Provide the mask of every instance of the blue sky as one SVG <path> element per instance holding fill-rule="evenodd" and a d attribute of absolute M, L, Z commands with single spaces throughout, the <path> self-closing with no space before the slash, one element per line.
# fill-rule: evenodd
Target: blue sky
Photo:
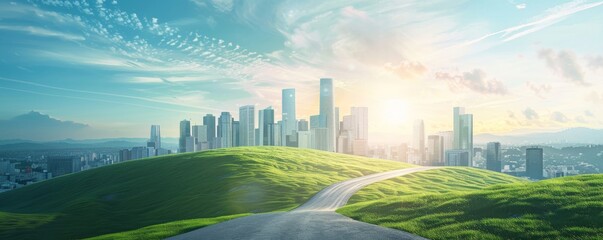
<path fill-rule="evenodd" d="M 370 113 L 370 135 L 373 142 L 396 142 L 409 134 L 413 119 L 424 118 L 428 133 L 451 129 L 451 108 L 459 104 L 475 115 L 476 133 L 511 133 L 554 130 L 577 126 L 603 128 L 603 1 L 263 1 L 203 0 L 177 1 L 138 1 L 30 0 L 32 1 L 0 1 L 0 119 L 7 119 L 34 110 L 56 118 L 86 124 L 96 130 L 88 137 L 146 137 L 150 124 L 160 124 L 166 136 L 176 136 L 179 120 L 189 118 L 198 124 L 205 113 L 217 114 L 223 110 L 237 114 L 238 106 L 256 103 L 257 109 L 273 105 L 279 114 L 281 88 L 297 88 L 299 116 L 305 118 L 318 112 L 318 78 L 333 77 L 336 84 L 336 103 L 346 115 L 350 106 L 368 106 Z"/>

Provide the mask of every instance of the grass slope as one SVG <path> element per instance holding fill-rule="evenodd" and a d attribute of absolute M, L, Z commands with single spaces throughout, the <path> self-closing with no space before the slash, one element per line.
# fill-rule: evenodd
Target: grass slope
<path fill-rule="evenodd" d="M 518 182 L 492 186 L 476 190 L 467 190 L 453 182 L 448 182 L 452 187 L 451 191 L 434 191 L 430 194 L 405 194 L 406 190 L 396 196 L 349 205 L 337 211 L 358 220 L 406 231 L 432 239 L 603 239 L 603 175 L 583 175 L 535 182 Z M 422 184 L 425 188 L 434 189 L 426 186 L 434 182 L 430 180 Z M 442 173 L 442 178 L 449 178 L 451 173 Z M 363 193 L 369 197 L 374 189 Z M 414 174 L 407 177 L 417 178 L 419 174 Z"/>
<path fill-rule="evenodd" d="M 127 162 L 64 176 L 0 194 L 0 235 L 0 239 L 46 239 L 50 238 L 63 239 L 83 238 L 136 229 L 147 226 L 181 220 L 199 218 L 210 218 L 235 214 L 264 212 L 291 209 L 304 202 L 323 187 L 339 181 L 372 173 L 411 166 L 395 162 L 344 155 L 319 151 L 280 147 L 242 147 L 216 150 L 198 153 L 171 155 Z"/>

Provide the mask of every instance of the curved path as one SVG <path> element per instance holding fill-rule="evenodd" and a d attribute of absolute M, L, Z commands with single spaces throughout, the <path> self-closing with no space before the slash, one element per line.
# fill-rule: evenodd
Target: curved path
<path fill-rule="evenodd" d="M 206 227 L 169 238 L 173 240 L 190 239 L 311 239 L 340 239 L 344 240 L 363 239 L 425 239 L 405 232 L 357 221 L 336 213 L 335 210 L 345 205 L 351 196 L 363 187 L 379 181 L 412 173 L 437 168 L 435 167 L 416 167 L 373 174 L 348 180 L 331 185 L 319 192 L 307 202 L 290 212 L 285 212 L 257 214 L 228 221 Z"/>

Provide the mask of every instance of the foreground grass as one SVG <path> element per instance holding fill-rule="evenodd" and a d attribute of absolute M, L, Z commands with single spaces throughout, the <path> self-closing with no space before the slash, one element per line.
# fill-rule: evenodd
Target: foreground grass
<path fill-rule="evenodd" d="M 208 218 L 245 213 L 256 213 L 290 209 L 298 206 L 324 187 L 340 181 L 368 174 L 412 166 L 395 162 L 303 149 L 280 147 L 242 147 L 214 150 L 200 153 L 180 154 L 126 162 L 61 177 L 0 194 L 0 239 L 76 239 L 132 230 L 152 225 L 188 219 Z"/>
<path fill-rule="evenodd" d="M 488 187 L 476 190 L 463 190 L 462 186 L 455 186 L 456 190 L 445 192 L 438 190 L 428 194 L 404 193 L 374 201 L 362 202 L 347 206 L 337 211 L 358 220 L 405 231 L 433 239 L 603 239 L 603 175 L 583 175 L 535 182 L 519 182 Z"/>
<path fill-rule="evenodd" d="M 168 223 L 154 225 L 134 230 L 123 232 L 103 235 L 87 239 L 89 240 L 111 240 L 115 239 L 130 240 L 158 240 L 163 239 L 214 224 L 226 221 L 236 218 L 251 215 L 249 214 L 239 214 L 237 215 L 232 215 L 213 218 L 204 218 L 184 220 L 176 221 Z"/>

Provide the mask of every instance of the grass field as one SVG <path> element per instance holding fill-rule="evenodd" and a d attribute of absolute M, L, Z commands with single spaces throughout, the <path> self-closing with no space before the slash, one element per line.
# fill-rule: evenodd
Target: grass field
<path fill-rule="evenodd" d="M 470 177 L 453 177 L 452 171 L 468 171 L 443 169 L 439 180 L 422 181 L 420 175 L 440 175 L 433 171 L 413 174 L 396 179 L 398 183 L 418 183 L 423 186 L 419 188 L 397 185 L 391 180 L 372 185 L 362 190 L 354 198 L 356 203 L 347 206 L 337 211 L 357 220 L 406 231 L 432 239 L 603 239 L 603 175 L 585 175 L 534 182 L 523 181 L 487 187 L 486 182 L 492 182 L 492 179 L 480 181 L 477 173 Z M 472 188 L 478 185 L 484 189 Z M 377 200 L 358 202 L 378 198 Z M 437 186 L 431 186 L 435 182 Z"/>
<path fill-rule="evenodd" d="M 325 186 L 347 179 L 373 173 L 411 166 L 402 163 L 310 150 L 281 147 L 242 147 L 216 150 L 198 153 L 172 155 L 127 162 L 64 176 L 0 194 L 0 239 L 65 239 L 82 238 L 137 229 L 148 226 L 187 219 L 210 218 L 245 213 L 256 213 L 291 209 L 304 202 Z"/>

